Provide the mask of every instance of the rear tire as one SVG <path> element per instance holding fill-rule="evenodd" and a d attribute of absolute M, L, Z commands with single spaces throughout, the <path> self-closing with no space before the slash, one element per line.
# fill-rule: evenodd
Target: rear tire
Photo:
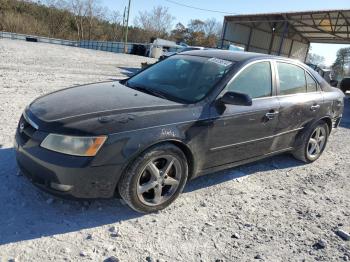
<path fill-rule="evenodd" d="M 310 163 L 316 161 L 320 157 L 324 150 L 326 146 L 328 140 L 329 134 L 329 129 L 328 125 L 324 121 L 320 121 L 307 130 L 302 139 L 303 139 L 302 144 L 292 152 L 293 156 L 297 159 L 306 163 Z"/>
<path fill-rule="evenodd" d="M 151 213 L 165 208 L 171 204 L 178 196 L 182 191 L 187 181 L 188 173 L 188 165 L 187 160 L 183 152 L 177 147 L 169 143 L 158 145 L 153 147 L 144 152 L 131 163 L 122 177 L 118 185 L 119 193 L 125 202 L 133 209 L 138 212 L 145 213 Z"/>

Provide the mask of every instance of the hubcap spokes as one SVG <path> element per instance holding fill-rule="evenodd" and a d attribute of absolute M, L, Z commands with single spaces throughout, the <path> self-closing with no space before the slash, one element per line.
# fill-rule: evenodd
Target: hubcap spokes
<path fill-rule="evenodd" d="M 158 205 L 163 203 L 166 201 L 175 193 L 180 181 L 181 175 L 181 166 L 179 162 L 175 157 L 171 156 L 163 156 L 158 158 L 151 160 L 146 166 L 139 178 L 138 185 L 137 193 L 139 198 L 142 203 L 149 205 Z"/>
<path fill-rule="evenodd" d="M 317 127 L 312 134 L 309 141 L 308 146 L 307 152 L 310 158 L 315 158 L 319 156 L 319 155 L 322 151 L 324 147 L 326 138 L 326 132 L 324 128 L 325 127 Z"/>

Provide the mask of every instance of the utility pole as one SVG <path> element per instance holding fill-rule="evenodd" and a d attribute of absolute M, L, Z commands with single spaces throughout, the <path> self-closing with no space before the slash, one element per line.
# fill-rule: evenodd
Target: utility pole
<path fill-rule="evenodd" d="M 125 34 L 125 26 L 126 12 L 126 7 L 124 9 L 123 18 L 122 31 L 122 35 L 121 40 L 122 42 Z"/>
<path fill-rule="evenodd" d="M 129 0 L 127 12 L 126 21 L 125 35 L 124 48 L 124 53 L 127 53 L 128 51 L 127 45 L 128 37 L 128 26 L 129 20 L 130 8 L 131 0 Z"/>

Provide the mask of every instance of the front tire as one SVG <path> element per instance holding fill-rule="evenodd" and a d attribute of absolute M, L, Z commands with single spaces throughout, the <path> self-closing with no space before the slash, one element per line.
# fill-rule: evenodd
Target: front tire
<path fill-rule="evenodd" d="M 138 212 L 145 213 L 151 213 L 165 208 L 171 204 L 178 196 L 182 191 L 186 183 L 188 175 L 188 165 L 187 160 L 183 152 L 177 146 L 167 143 L 152 147 L 140 155 L 131 163 L 122 177 L 118 185 L 119 193 L 126 203 L 133 209 Z"/>
<path fill-rule="evenodd" d="M 312 127 L 307 130 L 303 139 L 302 144 L 298 148 L 293 151 L 293 156 L 297 159 L 302 161 L 306 163 L 310 163 L 316 161 L 320 157 L 324 150 L 326 146 L 328 140 L 329 134 L 329 129 L 328 125 L 324 121 L 320 121 Z"/>

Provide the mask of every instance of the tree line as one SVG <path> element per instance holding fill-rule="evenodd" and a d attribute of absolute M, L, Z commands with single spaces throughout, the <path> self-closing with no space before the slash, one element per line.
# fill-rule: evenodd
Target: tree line
<path fill-rule="evenodd" d="M 74 40 L 123 41 L 124 33 L 123 16 L 120 10 L 113 11 L 101 5 L 99 0 L 44 0 L 40 1 L 30 0 L 0 0 L 0 31 L 4 31 L 27 34 Z M 148 11 L 141 12 L 135 17 L 133 26 L 129 26 L 128 41 L 133 42 L 146 43 L 151 41 L 151 39 L 158 37 L 179 42 L 185 42 L 191 45 L 197 45 L 209 47 L 216 47 L 217 42 L 220 37 L 221 24 L 214 19 L 209 19 L 205 21 L 197 19 L 191 20 L 187 26 L 179 23 L 173 28 L 176 18 L 172 15 L 167 7 L 158 6 Z"/>
<path fill-rule="evenodd" d="M 334 62 L 330 67 L 332 71 L 333 78 L 340 80 L 344 77 L 349 76 L 350 76 L 350 47 L 344 47 L 346 48 L 341 48 L 337 51 L 336 58 Z M 307 57 L 307 62 L 316 65 L 321 68 L 328 68 L 324 65 L 325 59 L 325 57 L 310 52 Z"/>
<path fill-rule="evenodd" d="M 337 54 L 336 59 L 332 66 L 332 70 L 334 74 L 336 79 L 341 79 L 346 76 L 350 77 L 350 47 L 346 47 L 348 48 L 342 48 L 337 51 Z"/>

